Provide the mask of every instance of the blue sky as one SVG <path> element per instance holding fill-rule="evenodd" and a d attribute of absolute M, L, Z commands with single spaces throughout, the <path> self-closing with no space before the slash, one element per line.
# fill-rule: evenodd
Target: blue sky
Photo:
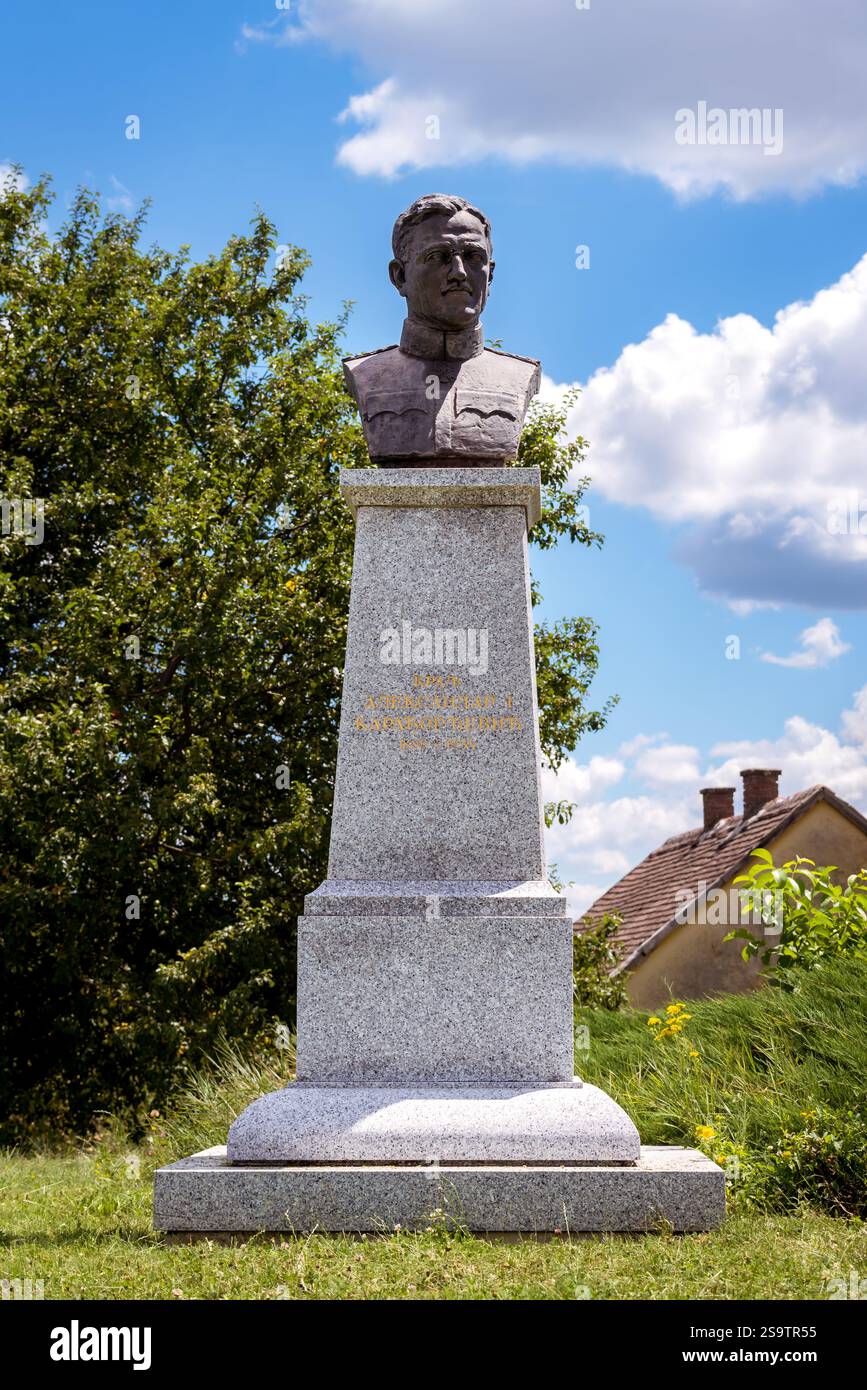
<path fill-rule="evenodd" d="M 854 0 L 697 6 L 684 0 L 593 0 L 585 13 L 561 0 L 311 0 L 284 8 L 259 0 L 40 7 L 7 0 L 0 23 L 5 72 L 0 98 L 0 162 L 54 175 L 57 219 L 81 182 L 125 209 L 152 198 L 148 237 L 205 257 L 263 206 L 284 240 L 305 246 L 314 262 L 306 284 L 317 317 L 355 300 L 346 350 L 370 349 L 397 340 L 403 305 L 385 279 L 391 221 L 416 195 L 436 188 L 463 193 L 493 220 L 497 270 L 484 328 L 508 349 L 541 358 L 549 395 L 572 382 L 587 387 L 571 423 L 590 438 L 591 524 L 607 534 L 605 549 L 536 557 L 549 617 L 588 612 L 600 622 L 602 654 L 596 696 L 621 695 L 607 730 L 585 742 L 549 789 L 579 802 L 573 825 L 551 836 L 551 855 L 571 879 L 578 909 L 664 837 L 699 821 L 698 788 L 753 764 L 782 766 L 785 792 L 822 780 L 867 811 L 866 535 L 830 533 L 827 510 L 845 495 L 867 510 L 867 267 L 855 272 L 867 249 L 867 125 L 862 94 L 867 18 Z M 675 143 L 674 114 L 703 100 L 723 110 L 752 106 L 785 115 L 783 150 Z M 590 269 L 575 268 L 576 246 L 590 246 Z M 141 118 L 141 139 L 124 136 L 129 114 Z M 738 660 L 725 656 L 730 637 L 741 643 Z"/>

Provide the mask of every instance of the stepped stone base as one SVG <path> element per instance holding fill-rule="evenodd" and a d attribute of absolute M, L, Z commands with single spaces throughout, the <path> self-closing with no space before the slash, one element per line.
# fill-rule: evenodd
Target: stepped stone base
<path fill-rule="evenodd" d="M 251 1233 L 360 1232 L 391 1232 L 395 1227 L 425 1229 L 434 1218 L 478 1232 L 649 1232 L 669 1228 L 679 1232 L 709 1230 L 721 1225 L 725 1212 L 724 1172 L 696 1149 L 645 1146 L 637 1163 L 628 1166 L 528 1164 L 434 1165 L 412 1164 L 236 1166 L 227 1161 L 225 1147 L 216 1147 L 156 1171 L 153 1221 L 157 1230 L 189 1237 Z"/>
<path fill-rule="evenodd" d="M 560 1085 L 442 1085 L 434 1087 L 373 1087 L 319 1086 L 296 1083 L 253 1102 L 232 1125 L 226 1148 L 231 1163 L 500 1163 L 633 1163 L 639 1158 L 639 1132 L 624 1110 L 605 1092 L 576 1078 Z"/>

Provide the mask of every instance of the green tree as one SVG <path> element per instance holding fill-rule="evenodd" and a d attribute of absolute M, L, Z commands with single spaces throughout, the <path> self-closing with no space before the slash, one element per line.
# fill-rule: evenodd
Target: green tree
<path fill-rule="evenodd" d="M 599 711 L 588 708 L 586 701 L 589 687 L 598 670 L 598 624 L 589 617 L 573 617 L 552 624 L 541 622 L 535 624 L 535 641 L 541 748 L 544 756 L 554 770 L 585 734 L 602 730 L 618 697 L 610 696 Z M 588 527 L 588 509 L 582 499 L 590 480 L 583 472 L 588 444 L 581 435 L 569 440 L 566 430 L 567 414 L 579 393 L 575 390 L 566 393 L 560 403 L 533 404 L 522 435 L 517 464 L 540 467 L 543 486 L 542 515 L 532 534 L 532 544 L 541 550 L 551 549 L 564 539 L 588 547 L 602 547 L 603 536 Z M 534 606 L 542 602 L 542 595 L 535 578 L 530 588 Z M 563 823 L 559 802 L 556 812 L 549 811 L 548 824 L 552 823 L 552 815 Z M 566 821 L 572 808 L 566 803 Z"/>
<path fill-rule="evenodd" d="M 0 544 L 0 917 L 3 923 L 0 1025 L 0 1143 L 59 1129 L 82 1133 L 99 1110 L 159 1106 L 188 1066 L 223 1034 L 239 1040 L 261 1039 L 292 1012 L 295 920 L 306 894 L 325 876 L 354 532 L 335 484 L 339 467 L 369 462 L 339 365 L 343 323 L 311 325 L 299 287 L 308 259 L 294 247 L 275 257 L 276 233 L 264 215 L 205 262 L 140 244 L 144 217 L 102 216 L 96 197 L 82 191 L 57 234 L 47 231 L 52 199 L 45 180 L 24 191 L 7 185 L 0 200 L 0 497 L 44 500 L 44 539 L 30 545 L 7 506 Z M 581 620 L 538 634 L 545 751 L 554 763 L 580 734 L 605 722 L 584 704 L 597 659 L 594 625 Z M 547 507 L 537 541 L 598 542 L 581 523 L 566 482 L 575 447 L 549 437 L 557 416 L 537 413 L 522 444 L 522 462 L 541 462 Z"/>

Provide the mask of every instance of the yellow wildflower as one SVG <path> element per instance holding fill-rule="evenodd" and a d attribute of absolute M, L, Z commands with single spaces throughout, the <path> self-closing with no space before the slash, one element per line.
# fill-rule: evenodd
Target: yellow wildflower
<path fill-rule="evenodd" d="M 697 1138 L 701 1141 L 707 1141 L 716 1136 L 716 1131 L 713 1127 L 706 1125 L 697 1125 L 694 1132 Z"/>

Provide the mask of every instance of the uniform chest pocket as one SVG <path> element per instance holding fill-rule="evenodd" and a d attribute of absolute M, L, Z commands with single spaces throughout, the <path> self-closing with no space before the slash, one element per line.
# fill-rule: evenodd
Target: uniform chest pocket
<path fill-rule="evenodd" d="M 426 399 L 423 390 L 373 392 L 364 401 L 362 412 L 364 431 L 371 456 L 390 456 L 411 455 L 431 446 L 434 420 L 433 404 Z"/>
<path fill-rule="evenodd" d="M 516 394 L 470 389 L 458 389 L 455 394 L 455 428 L 462 447 L 466 445 L 483 453 L 502 453 L 505 457 L 516 454 L 522 418 L 519 400 Z"/>

